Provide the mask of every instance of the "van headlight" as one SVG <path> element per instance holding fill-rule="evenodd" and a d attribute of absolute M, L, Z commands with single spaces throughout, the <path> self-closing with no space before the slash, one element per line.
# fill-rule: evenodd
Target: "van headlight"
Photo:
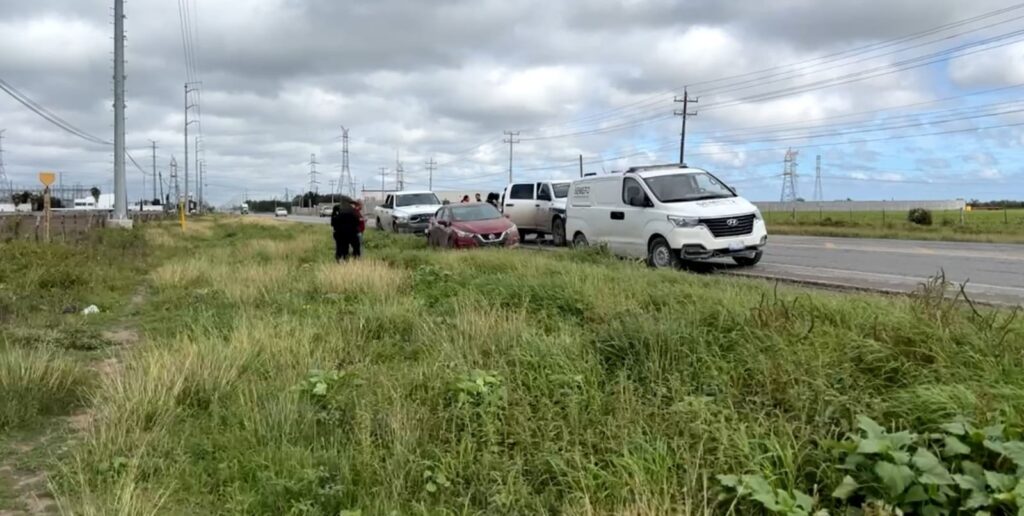
<path fill-rule="evenodd" d="M 667 217 L 668 221 L 678 228 L 691 228 L 696 227 L 700 225 L 700 219 L 696 217 L 675 216 L 669 215 Z"/>
<path fill-rule="evenodd" d="M 754 216 L 755 220 L 763 220 L 763 218 L 762 214 L 759 209 L 755 209 Z"/>

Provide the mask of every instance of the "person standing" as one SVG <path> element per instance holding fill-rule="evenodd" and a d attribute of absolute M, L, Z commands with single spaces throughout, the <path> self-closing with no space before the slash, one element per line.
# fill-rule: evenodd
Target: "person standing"
<path fill-rule="evenodd" d="M 475 202 L 479 203 L 482 202 L 482 198 L 480 193 L 476 193 L 475 196 Z"/>
<path fill-rule="evenodd" d="M 357 241 L 358 246 L 353 253 L 357 257 L 361 256 L 361 249 L 363 245 L 363 237 L 365 232 L 366 220 L 362 214 L 363 206 L 362 202 L 354 199 L 353 206 L 359 221 L 358 224 L 358 230 Z"/>
<path fill-rule="evenodd" d="M 357 258 L 361 255 L 361 249 L 359 237 L 360 215 L 350 198 L 343 198 L 341 202 L 332 209 L 331 224 L 336 247 L 335 258 L 338 262 L 349 259 L 350 255 Z"/>
<path fill-rule="evenodd" d="M 471 201 L 469 195 L 464 195 L 461 200 L 460 203 L 470 203 Z"/>

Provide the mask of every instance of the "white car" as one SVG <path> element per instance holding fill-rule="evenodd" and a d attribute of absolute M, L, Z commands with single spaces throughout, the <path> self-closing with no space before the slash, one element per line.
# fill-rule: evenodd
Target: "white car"
<path fill-rule="evenodd" d="M 375 208 L 375 226 L 381 230 L 390 230 L 394 232 L 411 232 L 424 233 L 429 225 L 430 220 L 442 205 L 438 198 L 433 192 L 425 191 L 402 191 L 387 195 L 385 202 Z"/>
<path fill-rule="evenodd" d="M 632 168 L 623 173 L 586 177 L 572 182 L 567 210 L 566 233 L 576 247 L 602 243 L 615 255 L 643 258 L 653 267 L 674 267 L 684 260 L 703 260 L 722 257 L 732 258 L 738 265 L 749 266 L 758 263 L 767 240 L 766 226 L 758 209 L 709 172 L 683 165 L 675 164 Z"/>
<path fill-rule="evenodd" d="M 565 220 L 566 203 L 571 181 L 550 181 L 515 183 L 509 185 L 501 196 L 501 210 L 520 230 L 520 238 L 531 233 L 541 236 L 551 234 L 556 246 L 566 245 Z"/>
<path fill-rule="evenodd" d="M 276 208 L 274 213 L 275 217 L 287 217 L 288 213 L 287 209 L 282 207 L 277 207 L 279 208 Z"/>

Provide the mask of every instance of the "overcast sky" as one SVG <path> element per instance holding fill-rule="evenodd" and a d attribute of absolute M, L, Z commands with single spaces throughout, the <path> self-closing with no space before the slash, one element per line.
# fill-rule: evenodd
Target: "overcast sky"
<path fill-rule="evenodd" d="M 207 196 L 216 203 L 275 196 L 308 188 L 310 153 L 318 155 L 321 193 L 340 173 L 342 124 L 351 130 L 351 168 L 358 187 L 380 188 L 379 167 L 388 167 L 387 188 L 393 186 L 396 152 L 401 153 L 408 188 L 427 187 L 426 159 L 441 163 L 434 175 L 434 189 L 497 191 L 507 182 L 508 146 L 501 143 L 503 130 L 518 130 L 523 141 L 515 147 L 514 173 L 517 180 L 574 177 L 582 153 L 587 172 L 612 171 L 629 165 L 678 161 L 679 123 L 672 100 L 685 84 L 700 100 L 689 123 L 687 163 L 716 172 L 753 200 L 778 200 L 785 147 L 799 150 L 800 196 L 812 198 L 815 155 L 821 155 L 825 199 L 1024 198 L 1024 124 L 1020 99 L 1024 86 L 1024 25 L 1024 8 L 926 32 L 1014 5 L 1004 0 L 779 0 L 771 3 L 742 0 L 348 0 L 191 0 L 202 98 L 202 130 L 208 174 Z M 57 115 L 91 134 L 112 140 L 112 2 L 108 0 L 0 0 L 0 77 Z M 132 155 L 149 170 L 149 140 L 158 140 L 157 166 L 166 181 L 170 156 L 183 160 L 183 83 L 187 80 L 177 1 L 133 0 L 127 6 L 127 140 Z M 16 184 L 32 185 L 39 170 L 62 171 L 65 184 L 80 183 L 112 191 L 112 149 L 67 135 L 0 92 L 0 118 L 8 177 Z M 143 175 L 129 164 L 129 197 L 140 198 Z"/>

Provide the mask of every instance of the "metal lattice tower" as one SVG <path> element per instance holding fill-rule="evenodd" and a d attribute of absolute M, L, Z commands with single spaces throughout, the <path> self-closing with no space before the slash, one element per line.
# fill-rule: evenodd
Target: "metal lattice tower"
<path fill-rule="evenodd" d="M 349 131 L 346 127 L 342 126 L 342 158 L 341 175 L 338 188 L 341 193 L 348 193 L 349 196 L 355 198 L 355 192 L 354 184 L 349 165 Z"/>
<path fill-rule="evenodd" d="M 817 154 L 816 159 L 816 166 L 815 183 L 813 200 L 818 202 L 823 201 L 823 194 L 821 178 L 821 156 Z"/>
<path fill-rule="evenodd" d="M 797 163 L 796 159 L 799 152 L 789 148 L 786 153 L 784 163 L 782 192 L 780 198 L 780 202 L 789 202 L 796 201 L 798 197 L 797 190 L 797 183 L 796 179 L 797 175 Z"/>
<path fill-rule="evenodd" d="M 310 170 L 309 174 L 310 178 L 310 184 L 309 191 L 317 195 L 319 182 L 317 180 L 317 173 L 316 166 L 319 164 L 316 160 L 316 154 L 311 154 L 310 163 Z M 312 200 L 311 203 L 312 206 Z"/>

